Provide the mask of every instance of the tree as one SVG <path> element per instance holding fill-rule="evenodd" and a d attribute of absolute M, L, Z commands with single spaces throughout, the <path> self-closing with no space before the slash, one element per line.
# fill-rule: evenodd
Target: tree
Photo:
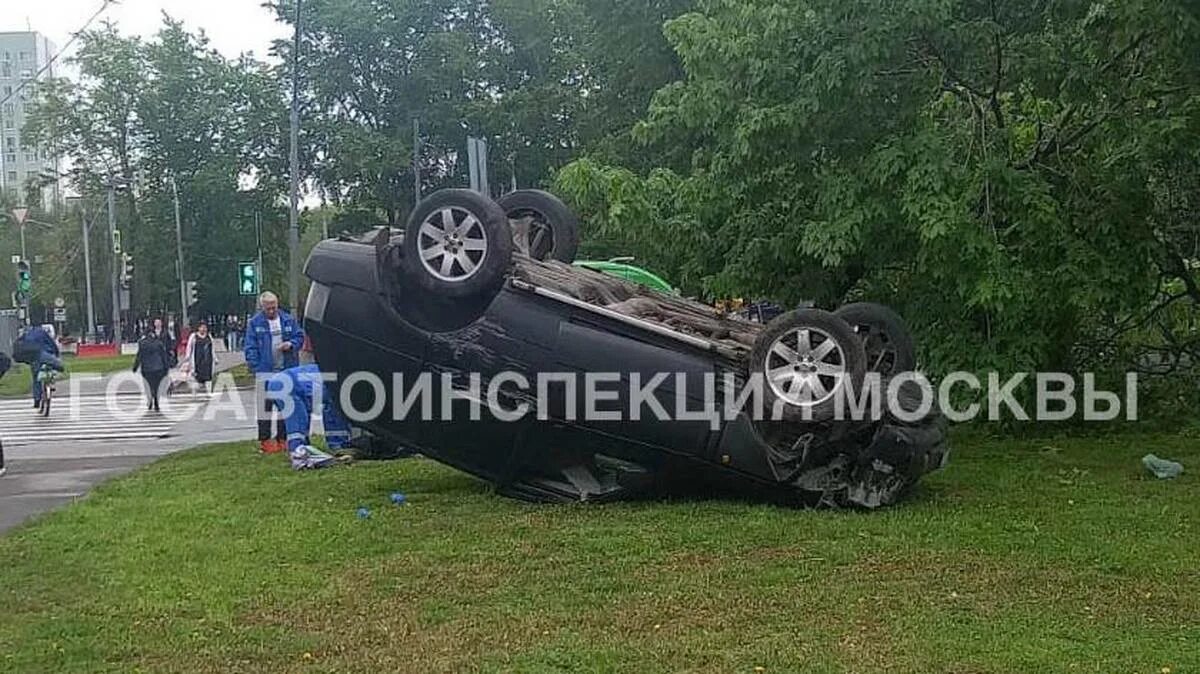
<path fill-rule="evenodd" d="M 174 233 L 173 183 L 179 189 L 187 280 L 198 280 L 205 302 L 218 312 L 237 305 L 236 262 L 255 258 L 255 213 L 266 223 L 269 259 L 283 253 L 283 215 L 276 198 L 281 192 L 284 154 L 279 149 L 286 121 L 277 74 L 248 58 L 227 60 L 209 48 L 205 36 L 189 34 L 179 23 L 165 16 L 162 30 L 150 41 L 121 36 L 111 23 L 83 35 L 72 63 L 80 74 L 76 80 L 58 79 L 39 85 L 24 134 L 75 160 L 71 181 L 95 211 L 103 209 L 107 184 L 118 185 L 117 219 L 124 249 L 136 258 L 132 305 L 136 311 L 177 311 L 179 302 Z M 100 255 L 96 279 L 109 278 L 108 256 Z M 98 313 L 107 317 L 110 293 L 98 292 Z"/>
<path fill-rule="evenodd" d="M 375 0 L 309 0 L 303 4 L 301 66 L 305 165 L 334 203 L 376 210 L 390 223 L 400 223 L 413 202 L 413 120 L 421 124 L 422 154 L 420 161 L 423 191 L 465 184 L 467 167 L 462 154 L 469 135 L 486 138 L 491 146 L 489 166 L 495 188 L 538 186 L 550 181 L 552 173 L 590 146 L 618 158 L 627 148 L 627 128 L 655 89 L 673 79 L 678 65 L 662 34 L 662 21 L 692 5 L 692 0 L 633 2 L 621 0 L 446 0 L 418 3 Z M 285 0 L 275 6 L 281 21 L 294 22 L 295 5 Z M 280 41 L 277 51 L 289 61 L 291 43 Z"/>
<path fill-rule="evenodd" d="M 458 160 L 468 132 L 467 121 L 491 94 L 491 82 L 498 80 L 495 61 L 489 55 L 496 38 L 481 0 L 441 0 L 425 3 L 394 3 L 375 0 L 313 0 L 304 4 L 301 74 L 304 97 L 304 131 L 305 163 L 333 202 L 357 204 L 381 211 L 391 223 L 399 222 L 413 202 L 412 148 L 413 119 L 420 120 L 423 140 L 422 169 L 424 186 L 431 190 L 456 181 L 465 169 Z M 276 6 L 281 20 L 294 21 L 294 4 L 285 1 Z M 276 50 L 290 64 L 292 46 L 281 41 Z"/>
<path fill-rule="evenodd" d="M 1196 42 L 1200 34 L 1195 6 L 1173 2 L 1096 3 L 1077 1 L 1019 4 L 972 0 L 891 3 L 880 0 L 817 0 L 802 7 L 776 0 L 706 0 L 698 11 L 669 22 L 666 33 L 682 61 L 686 78 L 660 89 L 635 136 L 649 149 L 663 152 L 665 168 L 640 173 L 585 160 L 566 168 L 557 183 L 607 235 L 645 252 L 689 289 L 715 296 L 770 296 L 790 304 L 809 297 L 830 306 L 851 298 L 881 299 L 898 306 L 924 336 L 925 361 L 935 369 L 1073 370 L 1082 364 L 1075 348 L 1106 324 L 1144 312 L 1166 282 L 1196 283 L 1179 247 L 1163 235 L 1160 180 L 1174 160 L 1196 166 L 1200 112 Z"/>

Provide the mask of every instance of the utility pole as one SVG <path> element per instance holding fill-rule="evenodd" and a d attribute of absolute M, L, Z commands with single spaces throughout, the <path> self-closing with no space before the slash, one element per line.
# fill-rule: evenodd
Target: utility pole
<path fill-rule="evenodd" d="M 95 315 L 91 269 L 89 233 L 90 229 L 86 201 L 83 201 L 81 210 L 82 242 L 85 270 L 86 307 L 87 312 L 86 319 L 86 336 L 88 340 L 94 342 L 95 336 Z"/>
<path fill-rule="evenodd" d="M 299 123 L 299 55 L 301 44 L 301 10 L 302 0 L 296 0 L 294 44 L 292 58 L 292 94 L 290 120 L 290 159 L 291 187 L 289 221 L 289 310 L 297 311 L 299 299 L 300 274 L 299 247 L 299 192 L 300 186 L 298 145 Z"/>
<path fill-rule="evenodd" d="M 188 311 L 188 304 L 182 242 L 180 208 L 179 196 L 176 179 L 172 175 L 170 179 L 173 193 L 174 205 L 175 230 L 177 261 L 177 267 L 179 278 L 179 287 L 181 306 L 181 322 L 177 328 L 177 331 L 190 326 Z"/>
<path fill-rule="evenodd" d="M 121 271 L 122 260 L 120 254 L 117 250 L 116 244 L 115 203 L 115 188 L 111 179 L 107 184 L 107 203 L 110 244 L 112 248 L 113 258 L 111 279 L 112 301 L 111 323 L 110 328 L 115 343 L 121 344 L 120 317 L 120 299 L 119 278 Z"/>
<path fill-rule="evenodd" d="M 413 118 L 413 161 L 414 183 L 414 210 L 420 202 L 422 195 L 421 171 L 420 162 L 420 153 L 421 147 L 419 118 Z"/>
<path fill-rule="evenodd" d="M 11 212 L 19 228 L 20 238 L 21 256 L 22 260 L 28 261 L 28 257 L 26 249 L 26 245 L 25 226 L 28 215 L 28 208 L 16 208 Z"/>
<path fill-rule="evenodd" d="M 264 283 L 263 254 L 263 245 L 261 221 L 261 213 L 255 212 L 255 223 L 257 254 L 256 260 L 257 268 L 257 278 L 261 289 Z"/>

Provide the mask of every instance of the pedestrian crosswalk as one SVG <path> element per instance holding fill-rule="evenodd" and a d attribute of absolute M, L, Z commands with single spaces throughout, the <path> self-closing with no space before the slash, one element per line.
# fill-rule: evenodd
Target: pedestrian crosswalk
<path fill-rule="evenodd" d="M 0 400 L 0 440 L 6 446 L 29 445 L 44 443 L 95 442 L 142 439 L 168 438 L 178 424 L 199 414 L 208 402 L 208 397 L 183 395 L 163 399 L 161 412 L 147 412 L 143 397 L 135 394 L 109 396 L 99 395 L 55 398 L 49 418 L 40 416 L 29 398 Z"/>

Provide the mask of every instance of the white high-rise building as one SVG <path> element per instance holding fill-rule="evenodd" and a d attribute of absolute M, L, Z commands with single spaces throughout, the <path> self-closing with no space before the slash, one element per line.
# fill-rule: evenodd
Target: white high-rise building
<path fill-rule="evenodd" d="M 55 52 L 55 45 L 44 36 L 36 32 L 0 32 L 0 189 L 16 196 L 19 202 L 24 203 L 29 182 L 50 179 L 50 183 L 42 189 L 42 206 L 53 208 L 59 200 L 59 158 L 52 156 L 43 148 L 35 146 L 24 139 L 21 134 L 33 96 L 33 80 L 43 80 L 54 76 L 54 65 L 48 65 Z"/>

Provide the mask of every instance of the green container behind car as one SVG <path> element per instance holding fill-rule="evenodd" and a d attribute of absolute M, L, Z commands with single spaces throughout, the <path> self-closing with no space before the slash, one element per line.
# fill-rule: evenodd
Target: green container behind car
<path fill-rule="evenodd" d="M 621 278 L 657 291 L 674 295 L 675 290 L 669 283 L 659 276 L 645 269 L 622 262 L 616 261 L 576 261 L 575 265 Z"/>

